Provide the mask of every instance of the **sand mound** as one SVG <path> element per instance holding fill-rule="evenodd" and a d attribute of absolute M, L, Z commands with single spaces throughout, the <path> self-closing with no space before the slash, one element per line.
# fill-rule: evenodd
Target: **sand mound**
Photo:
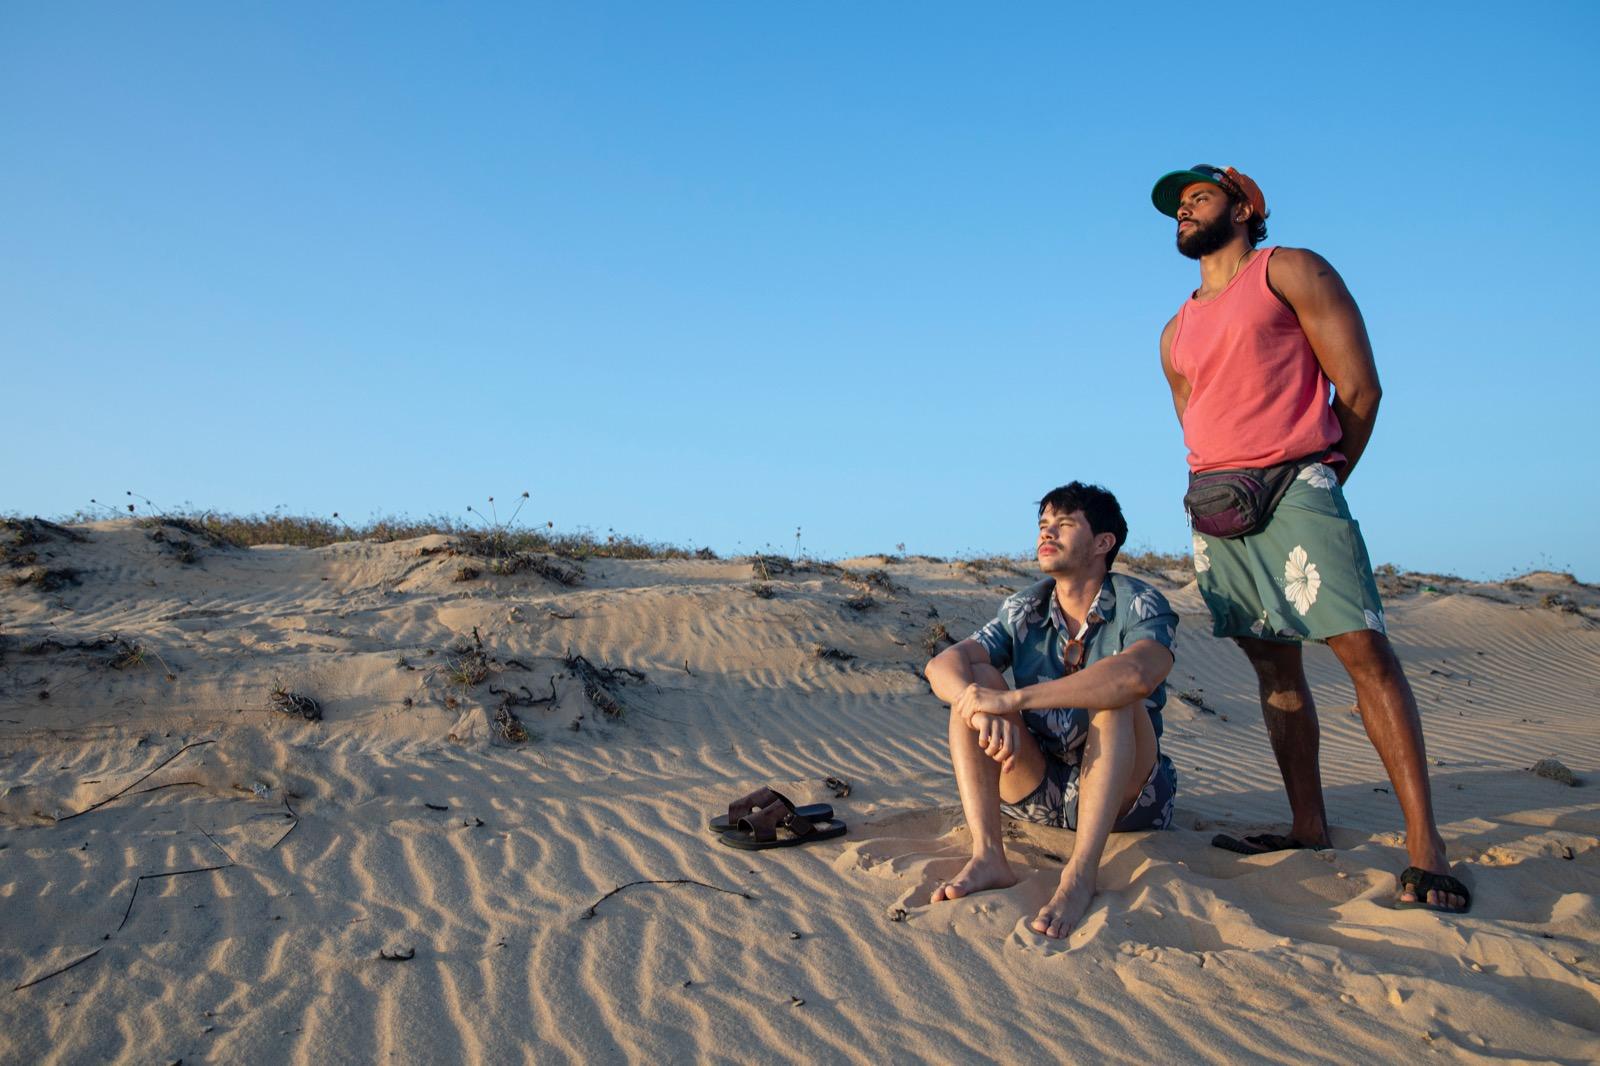
<path fill-rule="evenodd" d="M 117 522 L 60 533 L 41 527 L 0 589 L 0 1053 L 4 1062 L 326 1060 L 541 1061 L 1379 1061 L 1438 1051 L 1457 1059 L 1592 1060 L 1600 1021 L 1600 802 L 1527 768 L 1554 756 L 1581 780 L 1600 781 L 1600 596 L 1583 584 L 1533 574 L 1499 585 L 1390 573 L 1389 623 L 1423 707 L 1441 826 L 1477 902 L 1464 918 L 1390 908 L 1403 860 L 1398 810 L 1331 654 L 1306 653 L 1322 716 L 1325 783 L 1339 850 L 1244 858 L 1208 847 L 1211 834 L 1279 826 L 1287 811 L 1242 656 L 1210 635 L 1194 585 L 1154 574 L 1184 616 L 1165 746 L 1180 770 L 1179 830 L 1112 838 L 1098 896 L 1082 929 L 1060 944 L 1029 933 L 1025 921 L 1050 892 L 1073 835 L 1019 824 L 1008 831 L 1022 882 L 1012 889 L 928 908 L 931 887 L 961 865 L 967 845 L 944 752 L 944 713 L 917 672 L 941 633 L 962 638 L 1031 575 L 1012 567 L 870 557 L 831 564 L 770 560 L 548 560 L 498 568 L 436 537 L 397 543 L 241 549 Z M 729 799 L 761 783 L 836 807 L 851 835 L 817 847 L 751 854 L 719 846 L 703 825 Z M 314 698 L 320 720 L 279 709 L 274 690 Z"/>

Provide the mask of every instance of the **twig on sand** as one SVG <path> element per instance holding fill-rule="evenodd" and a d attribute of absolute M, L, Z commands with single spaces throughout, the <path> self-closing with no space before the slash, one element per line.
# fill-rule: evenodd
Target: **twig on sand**
<path fill-rule="evenodd" d="M 90 812 L 110 803 L 119 798 L 163 768 L 185 752 L 193 748 L 215 743 L 214 738 L 186 744 L 145 774 L 119 791 L 81 811 L 61 817 L 57 822 L 69 820 Z"/>
<path fill-rule="evenodd" d="M 62 974 L 99 954 L 102 949 L 98 948 L 93 951 L 58 969 L 30 981 L 15 986 L 13 991 L 20 991 L 37 985 L 55 976 Z"/>
<path fill-rule="evenodd" d="M 642 885 L 692 885 L 750 900 L 755 898 L 747 893 L 725 888 L 691 879 L 655 879 L 651 880 L 640 880 L 621 885 L 607 893 L 588 907 L 582 915 L 583 920 L 596 917 L 596 908 L 607 899 L 631 887 Z"/>
<path fill-rule="evenodd" d="M 123 918 L 116 931 L 120 932 L 126 924 L 139 891 L 140 886 L 145 879 L 158 879 L 196 873 L 211 872 L 230 868 L 235 865 L 231 861 L 227 864 L 191 869 L 140 875 L 137 879 Z"/>
<path fill-rule="evenodd" d="M 491 684 L 488 690 L 490 694 L 504 697 L 501 705 L 506 707 L 525 706 L 535 706 L 556 703 L 558 699 L 555 684 L 555 679 L 552 675 L 550 679 L 551 694 L 545 697 L 535 697 L 527 686 L 523 685 L 518 686 L 522 694 L 520 696 L 511 691 L 497 688 Z"/>
<path fill-rule="evenodd" d="M 284 799 L 284 804 L 288 812 L 288 816 L 294 819 L 293 824 L 278 839 L 268 850 L 275 850 L 297 827 L 299 823 L 298 815 L 293 810 L 289 803 L 287 792 L 285 792 Z"/>
<path fill-rule="evenodd" d="M 204 783 L 199 781 L 180 781 L 176 782 L 171 782 L 138 790 L 129 795 L 135 795 L 146 794 L 174 787 L 204 787 Z"/>
<path fill-rule="evenodd" d="M 235 860 L 210 833 L 203 828 L 197 827 L 202 834 L 217 848 L 228 861 L 228 865 L 235 865 Z"/>

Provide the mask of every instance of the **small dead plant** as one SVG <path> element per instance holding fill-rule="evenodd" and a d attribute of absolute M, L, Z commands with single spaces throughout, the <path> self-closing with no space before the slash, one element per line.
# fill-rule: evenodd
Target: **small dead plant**
<path fill-rule="evenodd" d="M 921 640 L 921 647 L 930 659 L 956 642 L 951 636 L 943 623 L 935 623 L 927 628 Z"/>
<path fill-rule="evenodd" d="M 575 655 L 569 652 L 564 661 L 564 665 L 582 684 L 586 698 L 608 718 L 621 718 L 627 709 L 615 690 L 617 685 L 627 679 L 642 681 L 647 679 L 643 673 L 629 668 L 597 667 L 581 654 Z"/>
<path fill-rule="evenodd" d="M 301 717 L 308 721 L 320 721 L 323 717 L 319 702 L 312 697 L 288 690 L 281 682 L 276 682 L 269 694 L 269 706 L 276 711 Z"/>

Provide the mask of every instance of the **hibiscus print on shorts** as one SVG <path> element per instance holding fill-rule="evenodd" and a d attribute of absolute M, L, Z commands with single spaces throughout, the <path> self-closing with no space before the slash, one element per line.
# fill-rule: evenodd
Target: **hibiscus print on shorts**
<path fill-rule="evenodd" d="M 1302 469 L 1298 475 L 1297 480 L 1303 481 L 1316 488 L 1330 491 L 1338 485 L 1337 477 L 1331 467 L 1321 463 L 1314 463 Z"/>
<path fill-rule="evenodd" d="M 1322 581 L 1315 563 L 1309 562 L 1305 549 L 1298 544 L 1291 552 L 1285 564 L 1284 575 L 1284 593 L 1303 617 L 1315 602 Z"/>

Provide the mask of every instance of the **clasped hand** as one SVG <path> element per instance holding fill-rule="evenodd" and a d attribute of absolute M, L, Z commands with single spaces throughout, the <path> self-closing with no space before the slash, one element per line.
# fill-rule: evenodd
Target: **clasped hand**
<path fill-rule="evenodd" d="M 974 685 L 967 686 L 952 708 L 976 733 L 979 747 L 991 758 L 1000 764 L 1003 773 L 1013 770 L 1020 741 L 1020 725 L 1015 717 L 1005 714 L 1004 693 Z"/>
<path fill-rule="evenodd" d="M 980 714 L 998 717 L 1006 714 L 1009 710 L 1006 692 L 981 687 L 976 684 L 969 684 L 961 693 L 952 705 L 953 709 L 969 727 L 977 728 L 973 720 L 974 716 Z"/>

